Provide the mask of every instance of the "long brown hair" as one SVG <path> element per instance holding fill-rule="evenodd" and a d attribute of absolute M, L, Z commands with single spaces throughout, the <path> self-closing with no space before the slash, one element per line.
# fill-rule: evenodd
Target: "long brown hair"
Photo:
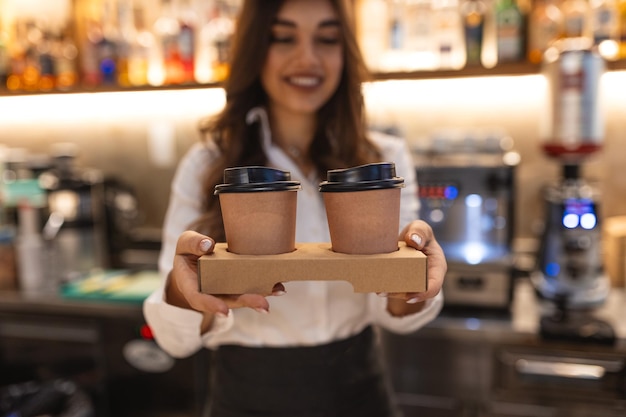
<path fill-rule="evenodd" d="M 203 187 L 205 199 L 204 204 L 204 214 L 192 225 L 195 229 L 209 235 L 217 241 L 224 241 L 225 237 L 218 198 L 213 193 L 215 186 L 223 181 L 223 169 L 230 167 L 268 164 L 261 145 L 261 134 L 258 124 L 246 124 L 246 115 L 253 107 L 266 106 L 268 99 L 262 86 L 260 74 L 270 46 L 270 31 L 280 8 L 286 0 L 244 0 L 238 19 L 232 45 L 230 64 L 231 72 L 224 84 L 226 95 L 226 104 L 221 114 L 201 125 L 201 131 L 208 140 L 214 140 L 221 152 L 220 157 L 212 163 L 205 176 Z M 317 113 L 317 128 L 308 153 L 320 176 L 325 176 L 327 170 L 358 165 L 380 160 L 380 153 L 367 138 L 362 84 L 369 77 L 354 34 L 350 0 L 329 0 L 336 11 L 340 22 L 344 54 L 344 64 L 339 85 L 335 93 Z"/>

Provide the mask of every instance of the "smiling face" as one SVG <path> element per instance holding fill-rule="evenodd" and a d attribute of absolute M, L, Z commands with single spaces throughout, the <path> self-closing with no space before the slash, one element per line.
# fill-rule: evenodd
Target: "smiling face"
<path fill-rule="evenodd" d="M 337 14 L 328 0 L 287 0 L 280 9 L 271 29 L 271 41 L 266 60 L 261 73 L 262 84 L 269 98 L 269 103 L 274 114 L 313 115 L 326 103 L 336 90 L 340 80 L 343 66 L 343 50 L 341 29 Z"/>

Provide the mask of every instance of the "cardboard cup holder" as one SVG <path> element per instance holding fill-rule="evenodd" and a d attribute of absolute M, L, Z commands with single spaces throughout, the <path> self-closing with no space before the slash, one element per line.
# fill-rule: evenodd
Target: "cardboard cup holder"
<path fill-rule="evenodd" d="M 198 262 L 199 290 L 208 294 L 240 294 L 251 293 L 265 295 L 270 295 L 275 284 L 280 282 L 285 283 L 292 281 L 348 281 L 357 293 L 381 292 L 423 292 L 427 290 L 427 258 L 423 253 L 408 246 L 403 242 L 398 242 L 398 250 L 387 253 L 360 255 L 339 253 L 332 250 L 330 243 L 297 243 L 294 251 L 273 255 L 241 255 L 230 252 L 226 243 L 217 243 L 213 253 L 201 257 Z"/>
<path fill-rule="evenodd" d="M 224 183 L 215 186 L 215 194 L 219 196 L 224 222 L 227 243 L 218 243 L 212 254 L 202 256 L 198 262 L 199 290 L 208 294 L 243 294 L 250 293 L 270 295 L 275 284 L 293 281 L 349 281 L 356 292 L 422 292 L 427 290 L 427 259 L 424 254 L 397 240 L 400 205 L 400 188 L 404 187 L 404 179 L 396 176 L 395 163 L 383 162 L 327 171 L 327 181 L 320 183 L 319 190 L 323 194 L 328 218 L 331 243 L 295 243 L 296 205 L 296 191 L 300 189 L 300 183 L 292 180 L 289 172 L 267 167 L 255 166 L 229 168 L 224 171 Z"/>

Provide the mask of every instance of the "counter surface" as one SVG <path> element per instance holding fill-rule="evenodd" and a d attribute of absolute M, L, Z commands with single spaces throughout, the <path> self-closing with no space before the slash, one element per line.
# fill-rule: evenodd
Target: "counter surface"
<path fill-rule="evenodd" d="M 471 333 L 498 338 L 533 336 L 539 334 L 541 317 L 553 315 L 556 310 L 554 304 L 549 301 L 540 299 L 536 294 L 532 285 L 527 278 L 518 278 L 515 283 L 512 302 L 509 310 L 504 312 L 485 310 L 461 310 L 453 312 L 445 311 L 427 328 L 453 332 L 458 336 Z M 626 294 L 626 288 L 612 288 L 608 299 L 602 306 L 588 311 L 593 317 L 604 321 L 613 328 L 619 346 L 626 348 Z M 586 313 L 583 311 L 577 311 L 572 314 Z"/>
<path fill-rule="evenodd" d="M 507 337 L 536 335 L 539 331 L 539 321 L 542 316 L 550 314 L 555 309 L 552 304 L 537 297 L 529 281 L 523 278 L 516 281 L 513 300 L 509 311 L 474 310 L 468 311 L 444 311 L 438 318 L 427 326 L 428 329 L 454 332 L 458 336 L 477 334 L 503 338 Z M 135 318 L 142 315 L 141 303 L 81 300 L 68 299 L 59 294 L 49 292 L 29 294 L 11 291 L 0 292 L 0 312 L 52 313 L 56 314 L 82 316 L 102 316 L 114 318 Z M 626 346 L 626 305 L 626 292 L 624 288 L 613 288 L 608 299 L 604 305 L 593 311 L 594 316 L 609 323 L 614 329 L 620 345 Z"/>

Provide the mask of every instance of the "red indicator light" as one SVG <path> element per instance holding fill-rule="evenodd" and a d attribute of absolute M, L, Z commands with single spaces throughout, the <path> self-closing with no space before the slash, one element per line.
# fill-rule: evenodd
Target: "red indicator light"
<path fill-rule="evenodd" d="M 151 328 L 146 324 L 145 324 L 141 326 L 140 330 L 140 334 L 143 339 L 150 340 L 154 339 L 154 337 Z"/>

